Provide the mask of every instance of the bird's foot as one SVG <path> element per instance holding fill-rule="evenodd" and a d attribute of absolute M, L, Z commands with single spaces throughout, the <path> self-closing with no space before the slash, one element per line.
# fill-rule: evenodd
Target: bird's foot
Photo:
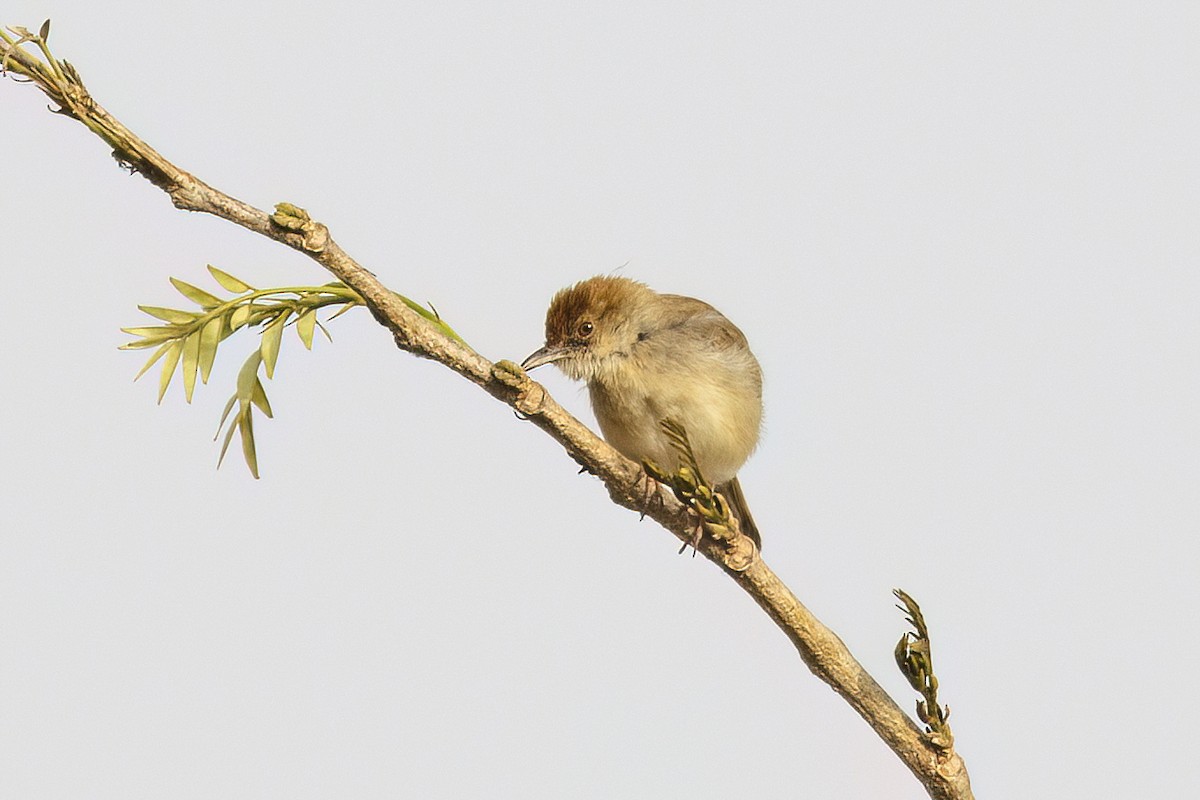
<path fill-rule="evenodd" d="M 634 493 L 640 495 L 640 510 L 639 521 L 644 520 L 652 499 L 658 494 L 660 481 L 656 480 L 656 476 L 651 474 L 647 466 L 631 487 Z"/>
<path fill-rule="evenodd" d="M 704 522 L 698 521 L 694 530 L 692 538 L 682 544 L 678 552 L 679 555 L 684 554 L 689 546 L 693 549 L 693 559 L 698 551 L 698 546 L 702 540 L 704 532 Z"/>

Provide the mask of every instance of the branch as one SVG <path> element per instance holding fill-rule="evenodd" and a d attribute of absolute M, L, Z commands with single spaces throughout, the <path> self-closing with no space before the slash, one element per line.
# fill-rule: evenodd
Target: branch
<path fill-rule="evenodd" d="M 113 148 L 114 158 L 167 193 L 176 208 L 218 216 L 308 255 L 359 296 L 380 324 L 389 329 L 399 349 L 446 365 L 531 421 L 564 447 L 574 460 L 601 480 L 615 503 L 650 516 L 685 543 L 692 542 L 701 519 L 667 487 L 651 481 L 643 469 L 610 446 L 571 415 L 512 361 L 492 362 L 410 306 L 336 244 L 328 229 L 300 208 L 283 202 L 270 214 L 218 190 L 172 164 L 97 104 L 70 63 L 54 59 L 46 45 L 48 21 L 36 35 L 23 28 L 9 28 L 16 38 L 0 30 L 0 69 L 33 83 L 59 106 L 58 112 L 79 121 Z M 965 800 L 973 797 L 965 765 L 949 741 L 921 730 L 862 667 L 836 635 L 812 615 L 770 569 L 746 536 L 710 523 L 698 549 L 746 591 L 792 641 L 805 664 L 853 707 L 910 769 L 936 800 Z M 42 59 L 21 47 L 28 44 L 38 47 Z"/>

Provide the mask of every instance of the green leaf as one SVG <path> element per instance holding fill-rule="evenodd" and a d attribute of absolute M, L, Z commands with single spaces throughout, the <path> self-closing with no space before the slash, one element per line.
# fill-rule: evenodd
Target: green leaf
<path fill-rule="evenodd" d="M 158 401 L 161 404 L 176 368 L 183 350 L 184 342 L 181 340 L 177 340 L 170 343 L 170 347 L 166 354 L 160 374 L 160 381 Z"/>
<path fill-rule="evenodd" d="M 191 403 L 196 380 L 197 369 L 199 361 L 200 337 L 200 330 L 188 336 L 184 341 L 182 369 L 186 402 Z"/>
<path fill-rule="evenodd" d="M 254 477 L 258 480 L 259 474 L 255 446 L 251 411 L 247 408 L 238 418 L 238 427 L 240 431 L 243 453 L 246 463 Z"/>
<path fill-rule="evenodd" d="M 262 335 L 260 349 L 267 377 L 272 379 L 279 351 L 285 323 L 290 313 L 290 309 L 285 309 L 267 326 Z"/>
<path fill-rule="evenodd" d="M 222 301 L 213 295 L 201 289 L 171 276 L 169 279 L 173 286 L 182 294 L 190 300 L 207 309 L 221 305 Z"/>
<path fill-rule="evenodd" d="M 243 407 L 250 404 L 253 393 L 254 385 L 257 380 L 257 371 L 262 360 L 260 350 L 254 350 L 239 371 L 236 386 L 236 396 Z"/>
<path fill-rule="evenodd" d="M 210 264 L 207 268 L 214 278 L 223 288 L 232 293 L 237 294 L 253 290 L 252 286 Z"/>
<path fill-rule="evenodd" d="M 355 302 L 348 302 L 341 309 L 328 318 L 327 322 L 331 322 L 343 314 L 354 308 L 359 304 Z"/>
<path fill-rule="evenodd" d="M 136 340 L 119 346 L 118 349 L 123 350 L 144 349 L 158 345 L 175 338 L 172 334 L 164 336 L 150 337 L 139 340 Z"/>
<path fill-rule="evenodd" d="M 218 427 L 218 430 L 214 437 L 214 442 L 220 434 L 231 411 L 237 402 L 238 398 L 236 393 L 230 397 L 221 415 Z M 224 452 L 224 448 L 222 451 L 222 459 Z"/>
<path fill-rule="evenodd" d="M 316 309 L 310 309 L 303 314 L 297 319 L 296 328 L 299 337 L 307 350 L 311 351 L 316 320 Z"/>
<path fill-rule="evenodd" d="M 273 414 L 263 386 L 260 380 L 256 379 L 251 398 L 251 402 L 256 406 L 269 418 L 273 418 Z"/>
<path fill-rule="evenodd" d="M 261 325 L 265 326 L 271 323 L 280 312 L 281 305 L 276 304 L 272 304 L 268 306 L 256 306 L 249 318 L 247 325 L 252 327 Z"/>
<path fill-rule="evenodd" d="M 215 317 L 206 323 L 199 336 L 199 365 L 201 381 L 206 384 L 208 380 L 220 340 L 224 322 L 223 317 Z"/>
<path fill-rule="evenodd" d="M 317 319 L 316 324 L 317 326 L 322 332 L 326 337 L 328 341 L 332 342 L 332 336 L 323 324 Z"/>
<path fill-rule="evenodd" d="M 174 337 L 182 334 L 186 331 L 186 327 L 175 325 L 165 325 L 163 326 L 135 327 L 123 328 L 119 329 L 125 333 L 136 336 L 161 339 L 165 337 Z"/>
<path fill-rule="evenodd" d="M 138 380 L 145 373 L 163 356 L 173 342 L 165 342 L 160 346 L 134 377 L 134 381 Z"/>
<path fill-rule="evenodd" d="M 178 325 L 186 325 L 195 321 L 200 315 L 194 312 L 154 306 L 139 305 L 137 308 L 145 313 L 164 321 Z"/>
<path fill-rule="evenodd" d="M 220 467 L 222 463 L 234 433 L 239 428 L 236 419 L 230 423 L 228 428 L 222 445 L 217 466 Z M 232 406 L 232 401 L 236 399 L 236 395 L 231 400 L 230 408 Z M 218 436 L 220 431 L 219 429 Z"/>
<path fill-rule="evenodd" d="M 237 307 L 229 317 L 231 330 L 235 330 L 246 324 L 254 308 L 251 304 L 245 304 Z"/>

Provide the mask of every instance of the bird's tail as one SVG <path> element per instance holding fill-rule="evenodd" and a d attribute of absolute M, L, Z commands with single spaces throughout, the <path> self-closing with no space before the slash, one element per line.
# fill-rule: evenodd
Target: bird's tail
<path fill-rule="evenodd" d="M 723 495 L 739 522 L 741 532 L 750 537 L 761 552 L 762 546 L 761 536 L 756 524 L 750 512 L 738 479 L 736 476 L 729 481 L 714 488 Z"/>

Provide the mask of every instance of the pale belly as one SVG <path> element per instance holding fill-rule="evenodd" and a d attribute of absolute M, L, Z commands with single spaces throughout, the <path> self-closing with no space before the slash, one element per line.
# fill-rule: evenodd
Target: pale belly
<path fill-rule="evenodd" d="M 622 385 L 615 391 L 598 383 L 588 384 L 593 407 L 605 439 L 628 458 L 640 462 L 650 459 L 662 469 L 673 470 L 680 466 L 678 454 L 660 427 L 662 420 L 669 419 L 685 427 L 703 477 L 712 484 L 722 484 L 733 477 L 755 449 L 761 420 L 761 401 L 755 392 L 747 392 L 745 386 L 715 380 L 693 383 L 686 389 L 660 375 L 653 396 L 635 385 Z"/>

